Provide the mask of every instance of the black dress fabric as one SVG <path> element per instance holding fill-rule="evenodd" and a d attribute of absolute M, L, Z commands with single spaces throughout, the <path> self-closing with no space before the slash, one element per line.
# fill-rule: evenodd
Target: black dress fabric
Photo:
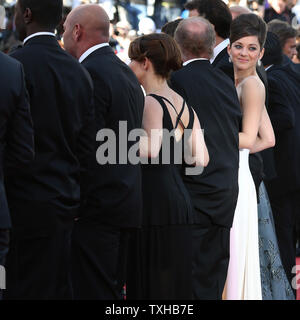
<path fill-rule="evenodd" d="M 192 299 L 192 248 L 191 227 L 193 222 L 191 201 L 187 190 L 182 180 L 180 172 L 183 166 L 174 162 L 174 150 L 184 137 L 178 142 L 172 137 L 170 144 L 170 164 L 161 164 L 164 146 L 167 142 L 167 137 L 164 132 L 159 158 L 159 164 L 142 165 L 143 211 L 143 227 L 137 231 L 131 240 L 127 285 L 127 299 Z M 160 103 L 163 110 L 163 128 L 170 132 L 174 129 L 170 115 L 165 101 L 169 101 L 161 96 L 151 95 Z M 189 125 L 184 129 L 192 129 L 195 115 L 189 106 Z M 179 124 L 184 127 L 180 119 L 186 102 L 184 102 L 176 122 L 175 129 Z"/>

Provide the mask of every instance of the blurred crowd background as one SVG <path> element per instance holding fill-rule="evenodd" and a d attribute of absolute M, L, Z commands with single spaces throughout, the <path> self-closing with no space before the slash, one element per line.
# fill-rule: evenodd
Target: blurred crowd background
<path fill-rule="evenodd" d="M 62 46 L 63 22 L 68 13 L 75 7 L 81 4 L 93 3 L 97 3 L 104 8 L 110 17 L 111 25 L 111 37 L 110 44 L 121 59 L 126 62 L 128 58 L 127 53 L 130 42 L 136 37 L 142 34 L 148 34 L 154 32 L 159 32 L 165 24 L 178 18 L 184 18 L 188 17 L 188 11 L 183 7 L 188 0 L 86 0 L 64 0 L 64 16 L 63 20 L 56 30 L 57 37 Z M 295 56 L 294 62 L 299 59 L 300 29 L 300 0 L 223 0 L 229 7 L 236 6 L 248 7 L 252 11 L 262 17 L 268 22 L 273 19 L 278 19 L 286 21 L 290 24 L 298 31 L 297 46 L 298 58 Z M 17 0 L 0 0 L 0 4 L 5 8 L 5 17 L 0 26 L 0 51 L 7 53 L 13 48 L 21 44 L 18 39 L 14 24 L 14 7 Z"/>

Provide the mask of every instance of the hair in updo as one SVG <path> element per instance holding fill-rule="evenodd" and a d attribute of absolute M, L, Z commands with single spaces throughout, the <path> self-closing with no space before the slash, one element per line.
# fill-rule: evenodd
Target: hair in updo
<path fill-rule="evenodd" d="M 231 44 L 240 39 L 244 37 L 251 36 L 257 36 L 259 44 L 261 49 L 263 49 L 264 45 L 266 39 L 267 27 L 266 23 L 260 17 L 255 14 L 249 13 L 251 14 L 242 14 L 232 21 L 230 31 L 230 44 Z"/>
<path fill-rule="evenodd" d="M 171 71 L 175 71 L 181 68 L 182 62 L 180 50 L 177 44 L 174 39 L 170 36 L 166 34 L 162 33 L 153 33 L 148 35 L 144 35 L 135 39 L 135 40 L 131 42 L 129 49 L 129 58 L 136 61 L 141 62 L 147 57 L 152 63 L 154 68 L 155 73 L 165 79 L 169 78 Z"/>

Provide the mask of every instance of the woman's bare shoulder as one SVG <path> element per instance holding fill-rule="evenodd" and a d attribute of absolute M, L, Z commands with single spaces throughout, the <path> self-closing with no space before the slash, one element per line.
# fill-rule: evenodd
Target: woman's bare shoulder
<path fill-rule="evenodd" d="M 244 79 L 241 84 L 242 86 L 242 90 L 246 90 L 247 91 L 251 89 L 252 90 L 266 91 L 263 83 L 260 78 L 256 75 L 252 75 L 254 76 L 250 76 Z"/>

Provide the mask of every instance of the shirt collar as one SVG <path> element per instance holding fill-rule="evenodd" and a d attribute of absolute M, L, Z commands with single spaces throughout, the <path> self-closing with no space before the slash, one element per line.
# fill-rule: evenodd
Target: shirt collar
<path fill-rule="evenodd" d="M 213 63 L 215 59 L 221 51 L 225 49 L 228 45 L 230 42 L 228 38 L 224 40 L 220 43 L 214 48 L 214 52 L 213 52 L 214 54 L 212 58 L 210 60 L 211 63 Z"/>
<path fill-rule="evenodd" d="M 196 59 L 191 59 L 184 62 L 183 65 L 184 66 L 185 66 L 194 61 L 201 60 L 209 60 L 205 58 L 194 58 Z"/>
<path fill-rule="evenodd" d="M 98 49 L 104 47 L 109 46 L 109 44 L 107 43 L 103 43 L 96 45 L 92 47 L 91 47 L 81 55 L 79 59 L 79 63 L 82 63 L 83 61 L 84 60 L 92 53 Z"/>
<path fill-rule="evenodd" d="M 32 34 L 24 39 L 23 44 L 24 44 L 30 39 L 34 37 L 40 36 L 44 35 L 51 36 L 55 37 L 55 34 L 50 32 L 38 32 L 33 34 Z"/>
<path fill-rule="evenodd" d="M 265 67 L 265 71 L 269 70 L 274 64 L 271 65 L 266 68 Z"/>

